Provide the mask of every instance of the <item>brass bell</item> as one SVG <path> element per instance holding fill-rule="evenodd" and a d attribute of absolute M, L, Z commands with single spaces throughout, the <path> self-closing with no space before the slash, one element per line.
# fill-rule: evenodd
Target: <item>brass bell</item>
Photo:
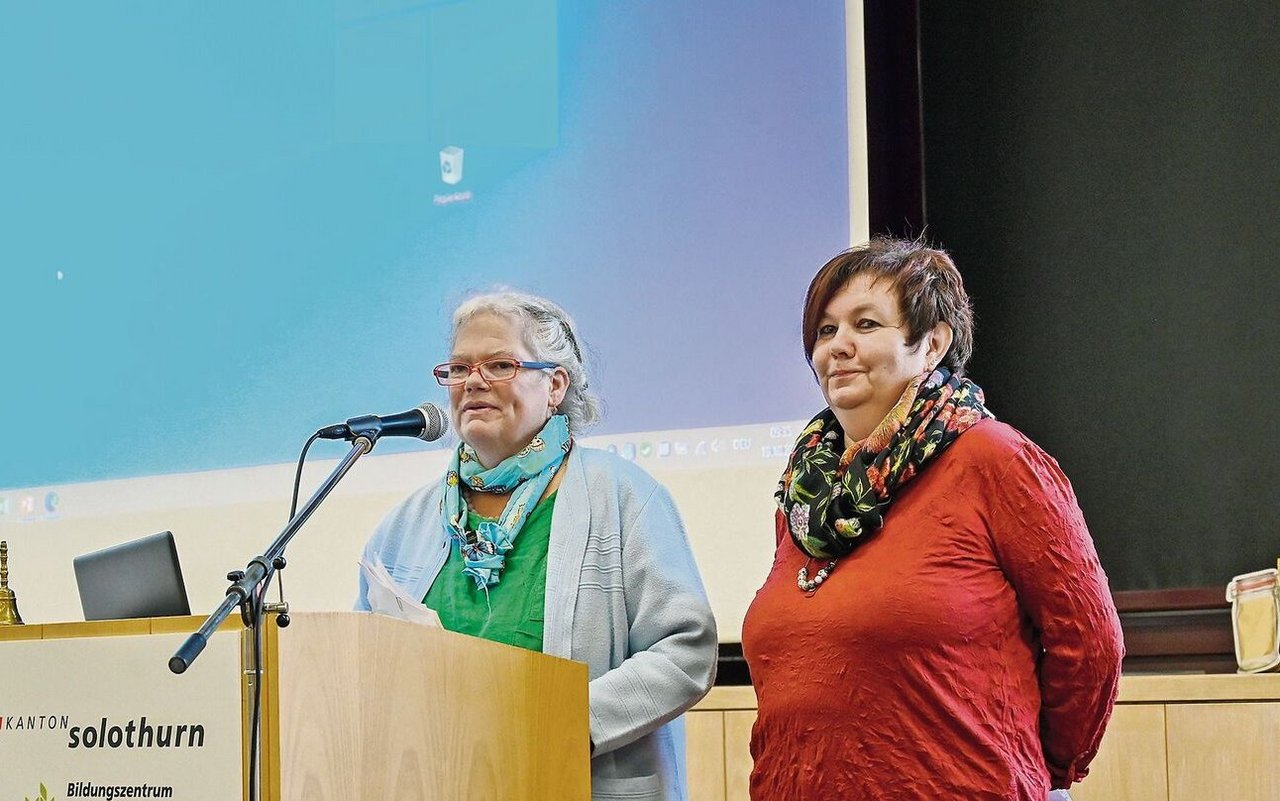
<path fill-rule="evenodd" d="M 23 623 L 17 608 L 16 595 L 8 586 L 8 547 L 6 541 L 0 541 L 0 625 L 19 625 Z"/>

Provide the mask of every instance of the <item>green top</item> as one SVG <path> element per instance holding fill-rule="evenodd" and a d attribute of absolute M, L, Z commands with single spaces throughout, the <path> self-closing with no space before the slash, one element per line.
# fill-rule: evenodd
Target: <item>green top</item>
<path fill-rule="evenodd" d="M 474 580 L 462 572 L 462 560 L 457 541 L 452 541 L 450 556 L 423 599 L 424 605 L 436 611 L 446 629 L 540 652 L 543 645 L 544 611 L 548 548 L 555 497 L 555 491 L 540 502 L 528 515 L 513 547 L 507 554 L 500 582 L 486 592 L 476 587 Z M 473 531 L 480 522 L 490 520 L 468 510 L 468 530 Z"/>

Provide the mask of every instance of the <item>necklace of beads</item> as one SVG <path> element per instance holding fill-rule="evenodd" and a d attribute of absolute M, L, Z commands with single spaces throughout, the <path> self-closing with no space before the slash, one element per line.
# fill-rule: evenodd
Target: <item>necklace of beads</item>
<path fill-rule="evenodd" d="M 836 560 L 833 559 L 817 571 L 813 579 L 809 579 L 809 568 L 807 564 L 799 569 L 797 579 L 797 585 L 801 591 L 808 593 L 814 592 L 829 576 L 836 565 Z"/>

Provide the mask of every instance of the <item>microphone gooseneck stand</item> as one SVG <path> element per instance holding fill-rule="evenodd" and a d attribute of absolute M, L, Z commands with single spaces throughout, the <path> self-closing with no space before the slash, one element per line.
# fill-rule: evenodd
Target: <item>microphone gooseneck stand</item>
<path fill-rule="evenodd" d="M 254 666 L 253 670 L 255 697 L 260 693 L 262 672 L 261 641 L 265 594 L 272 577 L 285 567 L 284 551 L 291 539 L 359 459 L 371 451 L 377 442 L 380 431 L 376 422 L 361 430 L 353 429 L 351 449 L 299 511 L 290 520 L 264 553 L 251 559 L 243 571 L 232 571 L 227 577 L 231 584 L 222 603 L 206 619 L 199 629 L 189 636 L 170 659 L 167 665 L 174 674 L 182 674 L 191 666 L 206 646 L 209 638 L 238 605 L 245 626 L 252 634 L 254 642 Z M 256 759 L 260 724 L 258 704 L 255 703 L 251 727 L 250 801 L 257 801 L 259 787 L 257 771 L 261 761 Z M 281 604 L 286 613 L 278 616 L 277 622 L 280 627 L 288 626 L 287 604 Z"/>
<path fill-rule="evenodd" d="M 269 580 L 271 575 L 284 566 L 284 551 L 292 538 L 360 457 L 371 451 L 376 443 L 376 434 L 362 434 L 354 438 L 350 451 L 281 532 L 264 553 L 250 560 L 244 571 L 235 571 L 227 576 L 232 583 L 222 604 L 210 614 L 200 628 L 188 638 L 168 662 L 171 672 L 181 674 L 187 670 L 207 644 L 209 636 L 217 629 L 235 607 L 240 606 L 246 627 L 258 623 L 253 617 L 250 601 L 255 597 L 260 585 Z"/>

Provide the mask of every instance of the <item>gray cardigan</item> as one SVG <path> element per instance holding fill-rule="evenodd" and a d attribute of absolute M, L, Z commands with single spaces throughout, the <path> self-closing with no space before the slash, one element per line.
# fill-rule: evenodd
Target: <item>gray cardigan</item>
<path fill-rule="evenodd" d="M 713 616 L 677 510 L 667 491 L 642 469 L 611 454 L 577 445 L 571 451 L 555 503 L 548 552 L 543 651 L 586 663 L 589 667 L 590 733 L 595 750 L 591 761 L 593 800 L 666 801 L 686 798 L 682 720 L 678 717 L 708 691 L 715 677 L 718 641 Z M 451 551 L 442 523 L 440 480 L 418 490 L 392 510 L 375 531 L 365 550 L 365 558 L 379 557 L 395 580 L 414 598 L 424 597 Z M 356 608 L 367 609 L 367 586 L 362 576 Z"/>

